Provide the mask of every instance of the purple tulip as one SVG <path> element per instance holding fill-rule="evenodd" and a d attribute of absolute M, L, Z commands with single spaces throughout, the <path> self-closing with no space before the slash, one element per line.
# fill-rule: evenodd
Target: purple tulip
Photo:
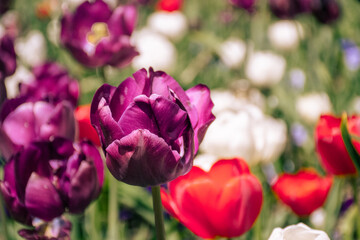
<path fill-rule="evenodd" d="M 27 146 L 33 141 L 48 140 L 56 136 L 64 137 L 73 140 L 75 132 L 75 120 L 73 108 L 69 102 L 64 101 L 54 105 L 44 101 L 32 102 L 26 102 L 24 98 L 9 99 L 3 104 L 0 116 L 0 151 L 6 159 L 8 159 L 23 146 Z"/>
<path fill-rule="evenodd" d="M 255 7 L 256 0 L 230 0 L 230 3 L 239 8 L 241 8 L 247 10 L 248 12 L 252 12 L 254 9 L 254 5 Z"/>
<path fill-rule="evenodd" d="M 120 6 L 112 11 L 106 3 L 101 0 L 97 0 L 92 3 L 86 1 L 80 5 L 73 14 L 66 13 L 61 22 L 61 41 L 64 45 L 73 55 L 79 62 L 88 67 L 100 67 L 108 64 L 117 67 L 122 67 L 130 63 L 133 58 L 138 55 L 135 49 L 130 43 L 130 37 L 133 31 L 137 17 L 137 12 L 135 6 Z"/>
<path fill-rule="evenodd" d="M 342 39 L 341 42 L 342 47 L 344 56 L 344 60 L 347 68 L 352 71 L 355 71 L 359 69 L 360 67 L 360 50 L 359 48 L 353 41 L 345 39 Z"/>
<path fill-rule="evenodd" d="M 34 229 L 22 229 L 18 232 L 21 237 L 28 240 L 52 240 L 57 239 L 61 240 L 70 239 L 70 234 L 72 226 L 70 221 L 67 220 L 63 218 L 55 218 L 53 221 L 49 222 L 43 222 L 40 220 L 36 221 L 38 222 Z"/>
<path fill-rule="evenodd" d="M 114 177 L 119 180 L 132 185 L 147 186 L 162 184 L 188 172 L 192 166 L 193 159 L 209 125 L 215 118 L 211 112 L 213 105 L 208 87 L 199 84 L 185 92 L 172 77 L 163 72 L 154 72 L 150 67 L 149 76 L 144 68 L 133 74 L 133 78 L 129 77 L 116 88 L 105 84 L 97 90 L 93 99 L 91 109 L 91 122 L 99 134 L 106 157 L 107 166 Z"/>
<path fill-rule="evenodd" d="M 299 12 L 299 10 L 296 1 L 292 0 L 269 0 L 270 9 L 275 16 L 282 19 L 290 19 L 295 17 Z"/>
<path fill-rule="evenodd" d="M 5 13 L 8 9 L 9 11 L 10 6 L 12 1 L 10 0 L 1 0 L 0 3 L 0 14 L 1 14 Z"/>
<path fill-rule="evenodd" d="M 313 0 L 312 8 L 312 12 L 313 14 L 319 22 L 326 24 L 330 24 L 334 22 L 340 17 L 341 11 L 339 3 L 335 0 Z"/>
<path fill-rule="evenodd" d="M 12 75 L 15 72 L 16 68 L 16 55 L 15 53 L 13 40 L 10 36 L 6 35 L 0 39 L 0 81 L 4 81 L 5 77 Z"/>
<path fill-rule="evenodd" d="M 20 86 L 20 96 L 26 97 L 27 101 L 32 101 L 45 100 L 55 104 L 63 100 L 69 101 L 73 106 L 75 108 L 78 102 L 79 94 L 79 85 L 77 81 L 69 76 L 67 71 L 56 63 L 50 62 L 37 67 L 33 68 L 33 73 L 35 77 L 33 81 L 29 83 L 22 83 Z"/>
<path fill-rule="evenodd" d="M 89 142 L 83 142 L 76 144 L 69 140 L 62 138 L 55 138 L 51 141 L 33 142 L 27 147 L 13 156 L 6 165 L 5 172 L 4 181 L 0 182 L 0 188 L 1 192 L 4 197 L 6 206 L 13 217 L 20 222 L 28 224 L 34 218 L 39 218 L 45 221 L 50 221 L 55 218 L 60 216 L 66 211 L 77 214 L 83 212 L 90 202 L 98 197 L 104 180 L 104 166 L 100 155 L 96 147 Z"/>

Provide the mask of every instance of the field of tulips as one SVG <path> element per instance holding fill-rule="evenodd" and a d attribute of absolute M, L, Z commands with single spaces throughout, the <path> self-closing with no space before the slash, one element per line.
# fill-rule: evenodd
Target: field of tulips
<path fill-rule="evenodd" d="M 360 1 L 353 0 L 0 0 L 0 240 L 121 240 L 189 240 L 202 239 L 273 240 L 360 240 Z"/>

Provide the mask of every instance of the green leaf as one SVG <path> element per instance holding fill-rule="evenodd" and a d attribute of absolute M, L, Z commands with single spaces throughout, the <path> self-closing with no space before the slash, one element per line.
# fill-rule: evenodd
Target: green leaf
<path fill-rule="evenodd" d="M 343 113 L 340 128 L 343 141 L 350 156 L 352 160 L 358 171 L 359 173 L 360 169 L 360 157 L 358 153 L 354 147 L 352 143 L 352 139 L 350 134 L 348 130 L 348 125 L 347 114 L 345 113 Z"/>

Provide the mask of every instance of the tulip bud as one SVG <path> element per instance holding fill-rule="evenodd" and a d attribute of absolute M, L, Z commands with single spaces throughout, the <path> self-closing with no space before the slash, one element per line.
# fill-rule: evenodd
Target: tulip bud
<path fill-rule="evenodd" d="M 319 230 L 315 230 L 310 228 L 304 224 L 300 223 L 296 225 L 291 225 L 283 229 L 279 228 L 275 228 L 272 233 L 268 240 L 304 240 L 302 239 L 311 240 L 330 240 L 330 239 L 325 232 Z"/>

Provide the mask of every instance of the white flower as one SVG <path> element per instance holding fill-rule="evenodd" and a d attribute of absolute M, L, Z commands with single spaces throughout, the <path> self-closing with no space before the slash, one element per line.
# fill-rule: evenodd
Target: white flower
<path fill-rule="evenodd" d="M 148 27 L 156 32 L 157 32 L 169 38 L 174 40 L 178 40 L 182 38 L 185 34 L 188 28 L 188 25 L 187 20 L 185 16 L 182 12 L 177 11 L 169 12 L 162 11 L 158 11 L 150 15 L 148 19 Z"/>
<path fill-rule="evenodd" d="M 43 35 L 40 31 L 36 30 L 31 30 L 25 37 L 17 39 L 15 42 L 15 49 L 16 53 L 19 57 L 22 62 L 29 66 L 34 66 L 42 64 L 46 59 L 47 53 L 46 41 Z"/>
<path fill-rule="evenodd" d="M 296 109 L 298 113 L 302 119 L 309 123 L 316 123 L 319 118 L 321 114 L 328 113 L 330 113 L 332 108 L 330 100 L 327 94 L 325 93 L 312 93 L 301 96 L 297 99 L 296 104 Z"/>
<path fill-rule="evenodd" d="M 23 82 L 28 82 L 32 81 L 34 77 L 32 73 L 26 68 L 23 66 L 21 65 L 17 67 L 15 73 L 12 75 L 6 78 L 5 79 L 5 83 L 7 91 L 8 98 L 15 98 L 19 93 L 19 84 Z"/>
<path fill-rule="evenodd" d="M 211 111 L 216 115 L 223 111 L 228 110 L 238 111 L 245 104 L 244 101 L 236 97 L 232 92 L 224 90 L 212 90 L 211 93 L 211 98 L 214 104 L 213 111 Z"/>
<path fill-rule="evenodd" d="M 214 163 L 218 161 L 219 160 L 215 155 L 207 154 L 200 154 L 196 156 L 194 160 L 194 166 L 200 167 L 203 170 L 209 172 Z"/>
<path fill-rule="evenodd" d="M 156 70 L 160 70 L 170 72 L 173 68 L 175 64 L 176 60 L 176 50 L 172 43 L 168 39 L 163 36 L 148 29 L 144 29 L 134 33 L 132 37 L 132 40 L 138 50 L 140 55 L 134 58 L 132 62 L 132 66 L 136 69 L 153 67 L 155 71 Z"/>
<path fill-rule="evenodd" d="M 291 50 L 296 48 L 299 44 L 299 42 L 303 34 L 302 33 L 303 31 L 301 26 L 300 23 L 294 21 L 284 20 L 280 20 L 282 21 L 278 21 L 270 26 L 268 30 L 268 37 L 272 45 L 276 48 L 283 50 Z"/>
<path fill-rule="evenodd" d="M 309 219 L 313 226 L 320 228 L 324 227 L 326 217 L 326 213 L 324 209 L 322 208 L 320 208 L 316 210 L 309 216 Z"/>
<path fill-rule="evenodd" d="M 319 230 L 315 230 L 310 228 L 304 224 L 300 223 L 296 225 L 291 225 L 283 229 L 279 228 L 275 228 L 272 233 L 268 240 L 330 240 L 330 239 L 325 232 Z"/>
<path fill-rule="evenodd" d="M 246 52 L 246 44 L 241 40 L 240 39 L 230 38 L 221 44 L 218 53 L 220 57 L 220 58 L 227 67 L 231 68 L 235 68 L 239 67 L 244 60 Z"/>
<path fill-rule="evenodd" d="M 255 85 L 261 87 L 269 87 L 276 84 L 281 81 L 282 77 L 283 77 L 286 66 L 286 62 L 283 57 L 270 52 L 254 52 L 250 57 L 246 66 L 245 72 L 248 79 Z"/>
<path fill-rule="evenodd" d="M 54 45 L 58 46 L 60 41 L 61 24 L 59 19 L 58 18 L 54 18 L 48 23 L 47 28 L 47 34 L 48 38 Z"/>
<path fill-rule="evenodd" d="M 294 68 L 289 73 L 290 80 L 290 84 L 294 89 L 299 90 L 303 90 L 303 89 L 305 85 L 306 80 L 306 76 L 303 70 L 302 69 Z"/>
<path fill-rule="evenodd" d="M 200 146 L 200 150 L 204 153 L 214 155 L 220 158 L 227 158 L 240 157 L 252 164 L 260 162 L 271 162 L 277 159 L 284 149 L 286 142 L 286 124 L 281 120 L 276 120 L 270 117 L 264 116 L 262 112 L 257 106 L 244 102 L 240 105 L 240 101 L 235 108 L 227 107 L 223 110 L 216 113 L 216 119 L 209 127 L 205 138 Z M 215 107 L 218 100 L 214 100 Z"/>

